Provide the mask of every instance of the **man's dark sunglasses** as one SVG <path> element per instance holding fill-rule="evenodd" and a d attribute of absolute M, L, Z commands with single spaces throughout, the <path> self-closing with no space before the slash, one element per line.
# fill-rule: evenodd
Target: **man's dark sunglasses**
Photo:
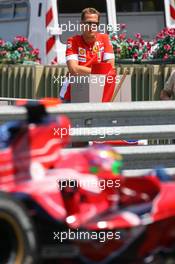
<path fill-rule="evenodd" d="M 99 26 L 99 22 L 85 21 L 87 22 L 83 22 L 84 25 L 93 26 L 94 25 Z"/>

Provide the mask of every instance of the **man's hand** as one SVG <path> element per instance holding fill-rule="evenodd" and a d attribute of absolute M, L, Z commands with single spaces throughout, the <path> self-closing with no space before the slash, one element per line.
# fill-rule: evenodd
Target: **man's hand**
<path fill-rule="evenodd" d="M 86 75 L 91 73 L 91 68 L 85 66 L 81 66 L 77 64 L 79 63 L 75 60 L 69 60 L 67 63 L 68 69 L 71 75 L 75 76 L 78 75 Z"/>
<path fill-rule="evenodd" d="M 164 90 L 161 90 L 160 97 L 161 100 L 171 100 L 173 94 L 172 93 L 172 92 Z"/>

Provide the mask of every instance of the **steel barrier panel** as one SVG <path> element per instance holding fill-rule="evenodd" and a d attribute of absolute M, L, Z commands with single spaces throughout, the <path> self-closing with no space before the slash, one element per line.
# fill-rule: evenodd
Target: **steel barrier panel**
<path fill-rule="evenodd" d="M 91 104 L 86 103 L 82 104 L 64 104 L 47 110 L 51 115 L 66 114 L 74 121 L 74 130 L 78 130 L 73 137 L 73 141 L 79 141 L 96 140 L 100 134 L 94 135 L 93 136 L 92 129 L 98 129 L 102 128 L 105 129 L 109 128 L 119 130 L 119 129 L 124 130 L 119 137 L 125 139 L 134 138 L 136 139 L 146 137 L 146 138 L 159 137 L 173 138 L 175 134 L 175 105 L 173 101 L 167 102 L 165 101 L 161 102 L 155 101 L 153 102 L 142 102 L 120 103 L 95 103 Z M 117 148 L 124 158 L 124 166 L 126 170 L 133 170 L 150 169 L 157 165 L 161 165 L 167 168 L 175 169 L 175 145 L 160 145 L 156 146 L 141 146 L 117 147 Z M 22 120 L 26 119 L 26 111 L 24 107 L 4 106 L 0 106 L 0 123 L 9 120 Z M 108 139 L 114 139 L 109 132 Z M 4 102 L 7 98 L 0 98 Z M 79 127 L 75 126 L 78 124 L 82 126 Z M 84 136 L 81 130 L 85 131 Z M 64 151 L 71 151 L 70 148 Z M 94 125 L 98 123 L 98 128 Z M 137 114 L 137 118 L 135 118 L 135 114 Z M 87 130 L 90 136 L 87 135 Z M 118 118 L 119 122 L 112 122 L 117 121 Z"/>

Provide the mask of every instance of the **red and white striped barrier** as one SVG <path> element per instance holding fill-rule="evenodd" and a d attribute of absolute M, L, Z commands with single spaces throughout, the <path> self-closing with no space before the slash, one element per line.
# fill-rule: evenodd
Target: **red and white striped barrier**
<path fill-rule="evenodd" d="M 58 25 L 57 8 L 57 4 L 55 0 L 48 1 L 49 4 L 48 5 L 46 14 L 45 19 L 45 26 L 47 30 L 46 50 L 46 53 L 48 64 L 57 64 L 58 62 L 57 53 L 56 48 L 57 50 L 57 45 L 56 35 L 52 35 L 51 30 L 52 29 L 56 28 Z"/>
<path fill-rule="evenodd" d="M 167 27 L 175 27 L 175 0 L 164 0 L 165 8 L 166 24 Z"/>
<path fill-rule="evenodd" d="M 170 5 L 170 14 L 172 19 L 175 20 L 175 1 L 173 0 L 171 0 Z"/>

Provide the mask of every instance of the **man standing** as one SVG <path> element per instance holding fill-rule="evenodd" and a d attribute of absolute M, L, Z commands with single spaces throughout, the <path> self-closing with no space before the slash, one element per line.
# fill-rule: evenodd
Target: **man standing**
<path fill-rule="evenodd" d="M 100 20 L 100 13 L 96 9 L 92 8 L 86 8 L 82 11 L 81 18 L 81 23 L 82 35 L 76 35 L 72 37 L 67 40 L 66 59 L 67 64 L 69 72 L 72 76 L 83 75 L 87 75 L 91 73 L 91 68 L 93 63 L 104 62 L 110 63 L 114 69 L 114 57 L 113 48 L 111 43 L 107 34 L 102 34 L 98 33 L 98 27 Z M 71 86 L 68 79 L 63 83 L 60 93 L 60 98 L 67 102 L 70 102 L 70 94 Z"/>
<path fill-rule="evenodd" d="M 175 94 L 175 71 L 172 71 L 172 72 L 167 81 L 165 84 L 165 86 L 163 90 L 161 90 L 160 97 L 161 100 L 168 100 L 172 99 Z"/>

